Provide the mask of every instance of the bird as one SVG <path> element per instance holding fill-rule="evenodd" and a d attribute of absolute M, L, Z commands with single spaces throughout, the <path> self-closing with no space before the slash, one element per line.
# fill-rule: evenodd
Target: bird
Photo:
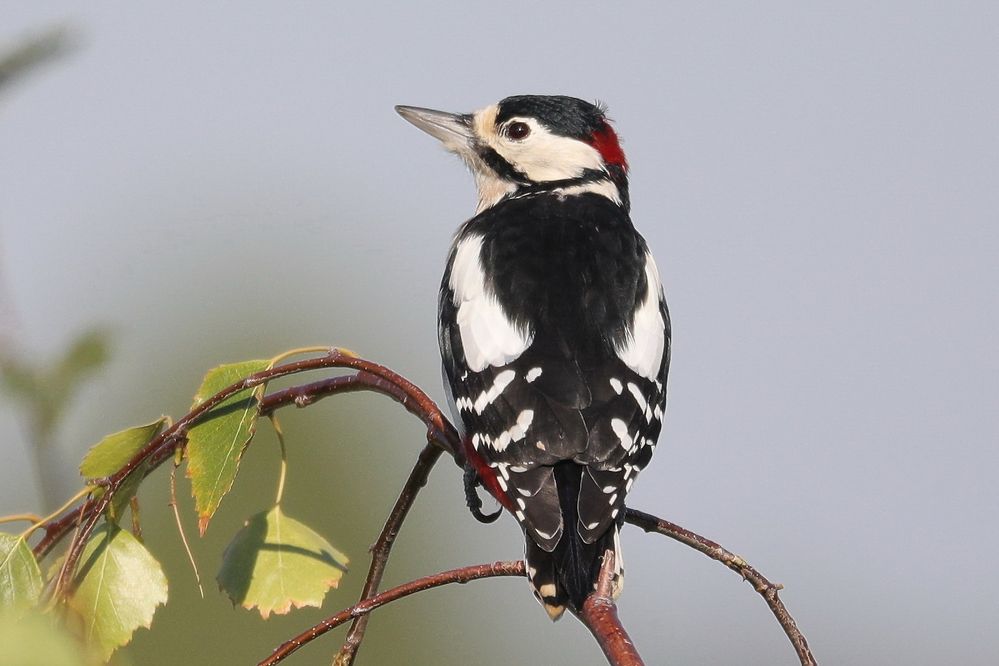
<path fill-rule="evenodd" d="M 672 329 L 659 271 L 647 244 L 631 223 L 627 159 L 603 105 L 563 95 L 515 95 L 471 113 L 452 113 L 414 106 L 395 106 L 397 113 L 462 159 L 474 176 L 478 200 L 474 215 L 458 227 L 449 251 L 438 299 L 438 333 L 445 389 L 465 455 L 470 508 L 482 521 L 489 521 L 473 493 L 483 486 L 518 522 L 526 537 L 525 561 L 532 590 L 553 621 L 567 610 L 578 614 L 597 583 L 606 552 L 615 554 L 610 591 L 616 600 L 625 580 L 620 538 L 627 495 L 640 472 L 648 465 L 661 432 L 666 405 Z"/>

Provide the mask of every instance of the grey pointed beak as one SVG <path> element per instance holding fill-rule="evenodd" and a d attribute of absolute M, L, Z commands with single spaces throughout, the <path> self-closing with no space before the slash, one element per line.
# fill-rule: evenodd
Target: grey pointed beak
<path fill-rule="evenodd" d="M 403 118 L 418 128 L 439 140 L 449 150 L 458 151 L 469 146 L 474 136 L 471 126 L 471 115 L 465 114 L 457 114 L 417 107 L 398 105 L 394 108 Z"/>

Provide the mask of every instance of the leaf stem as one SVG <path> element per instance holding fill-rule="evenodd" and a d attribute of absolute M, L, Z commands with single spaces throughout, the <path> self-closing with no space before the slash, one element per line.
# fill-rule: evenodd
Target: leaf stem
<path fill-rule="evenodd" d="M 279 444 L 281 457 L 279 477 L 275 501 L 275 505 L 279 506 L 282 500 L 284 491 L 287 471 L 287 450 L 283 433 L 280 423 L 275 413 L 269 413 L 268 417 L 274 429 Z"/>
<path fill-rule="evenodd" d="M 68 509 L 80 499 L 98 488 L 98 486 L 86 485 L 56 510 L 33 524 L 20 535 L 22 538 L 26 539 L 37 529 L 49 521 L 52 520 Z"/>
<path fill-rule="evenodd" d="M 44 522 L 44 518 L 36 514 L 30 513 L 23 513 L 19 514 L 14 514 L 0 517 L 0 524 L 25 521 L 37 524 Z"/>
<path fill-rule="evenodd" d="M 183 450 L 181 446 L 177 446 L 176 452 L 172 469 L 170 475 L 170 499 L 169 506 L 171 507 L 179 534 L 189 562 L 194 573 L 200 596 L 204 599 L 204 592 L 198 567 L 184 530 L 178 507 L 176 488 L 176 473 L 181 463 Z"/>
<path fill-rule="evenodd" d="M 283 361 L 294 356 L 318 353 L 328 353 L 332 349 L 328 346 L 307 346 L 289 350 L 281 353 L 269 360 L 268 369 L 274 367 Z M 350 355 L 357 356 L 351 352 L 350 352 Z M 341 349 L 339 351 L 349 351 Z"/>

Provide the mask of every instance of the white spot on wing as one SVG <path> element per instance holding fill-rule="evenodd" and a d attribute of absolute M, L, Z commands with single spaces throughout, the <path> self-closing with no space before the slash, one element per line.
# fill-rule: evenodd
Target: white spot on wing
<path fill-rule="evenodd" d="M 502 433 L 494 440 L 488 443 L 491 447 L 498 451 L 504 451 L 511 442 L 517 442 L 525 438 L 527 430 L 532 423 L 534 414 L 533 410 L 522 410 L 519 415 L 516 423 L 510 428 Z M 510 471 L 519 472 L 526 471 L 527 468 L 522 468 L 512 467 Z"/>
<path fill-rule="evenodd" d="M 481 414 L 488 405 L 492 403 L 513 380 L 517 374 L 513 370 L 507 369 L 497 374 L 491 387 L 481 393 L 474 403 L 473 408 L 477 414 Z"/>
<path fill-rule="evenodd" d="M 645 267 L 647 290 L 645 299 L 635 311 L 630 329 L 623 343 L 615 348 L 620 359 L 631 369 L 644 378 L 655 380 L 662 362 L 665 345 L 665 325 L 660 310 L 660 302 L 662 291 L 658 270 L 651 255 L 647 252 Z"/>
<path fill-rule="evenodd" d="M 611 422 L 612 429 L 619 439 L 622 447 L 629 450 L 634 442 L 627 430 L 627 426 L 622 419 L 614 418 Z"/>
<path fill-rule="evenodd" d="M 526 374 L 525 378 L 528 383 L 531 383 L 537 379 L 542 373 L 542 368 L 538 367 L 531 368 Z"/>
<path fill-rule="evenodd" d="M 610 378 L 609 382 L 613 390 L 619 395 L 623 392 L 623 387 L 622 383 L 619 379 L 615 378 Z"/>
<path fill-rule="evenodd" d="M 634 382 L 629 382 L 627 386 L 629 391 L 635 400 L 639 408 L 645 415 L 647 421 L 651 421 L 652 414 L 651 410 L 649 410 L 647 402 L 639 387 Z"/>
<path fill-rule="evenodd" d="M 485 276 L 480 259 L 482 238 L 474 234 L 459 241 L 452 264 L 449 285 L 453 293 L 453 302 L 458 310 L 456 318 L 466 362 L 471 371 L 480 372 L 488 366 L 500 367 L 517 358 L 533 342 L 533 334 L 518 327 L 508 319 L 504 310 L 494 295 L 488 292 L 485 285 Z"/>

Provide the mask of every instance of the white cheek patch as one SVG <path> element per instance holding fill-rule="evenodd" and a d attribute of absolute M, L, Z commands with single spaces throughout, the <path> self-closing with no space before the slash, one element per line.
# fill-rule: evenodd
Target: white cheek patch
<path fill-rule="evenodd" d="M 629 333 L 622 344 L 616 346 L 616 353 L 627 366 L 641 376 L 650 380 L 656 380 L 661 364 L 665 347 L 665 326 L 660 309 L 660 300 L 663 295 L 659 273 L 651 254 L 647 253 L 645 267 L 647 290 L 646 297 L 634 314 Z"/>
<path fill-rule="evenodd" d="M 603 157 L 594 147 L 582 141 L 553 134 L 535 119 L 517 117 L 507 122 L 525 122 L 532 130 L 524 140 L 515 141 L 493 131 L 489 132 L 484 126 L 476 125 L 476 133 L 502 157 L 530 180 L 537 182 L 560 180 L 578 177 L 586 170 L 604 171 Z M 495 121 L 495 112 L 489 119 L 483 110 L 482 124 L 488 119 Z"/>
<path fill-rule="evenodd" d="M 480 372 L 488 366 L 500 367 L 514 360 L 528 348 L 533 340 L 533 333 L 521 329 L 509 320 L 495 296 L 487 292 L 485 286 L 485 277 L 480 258 L 482 241 L 480 236 L 469 236 L 460 241 L 456 251 L 449 280 L 449 286 L 453 293 L 453 302 L 458 310 L 456 319 L 467 365 L 472 372 Z"/>

